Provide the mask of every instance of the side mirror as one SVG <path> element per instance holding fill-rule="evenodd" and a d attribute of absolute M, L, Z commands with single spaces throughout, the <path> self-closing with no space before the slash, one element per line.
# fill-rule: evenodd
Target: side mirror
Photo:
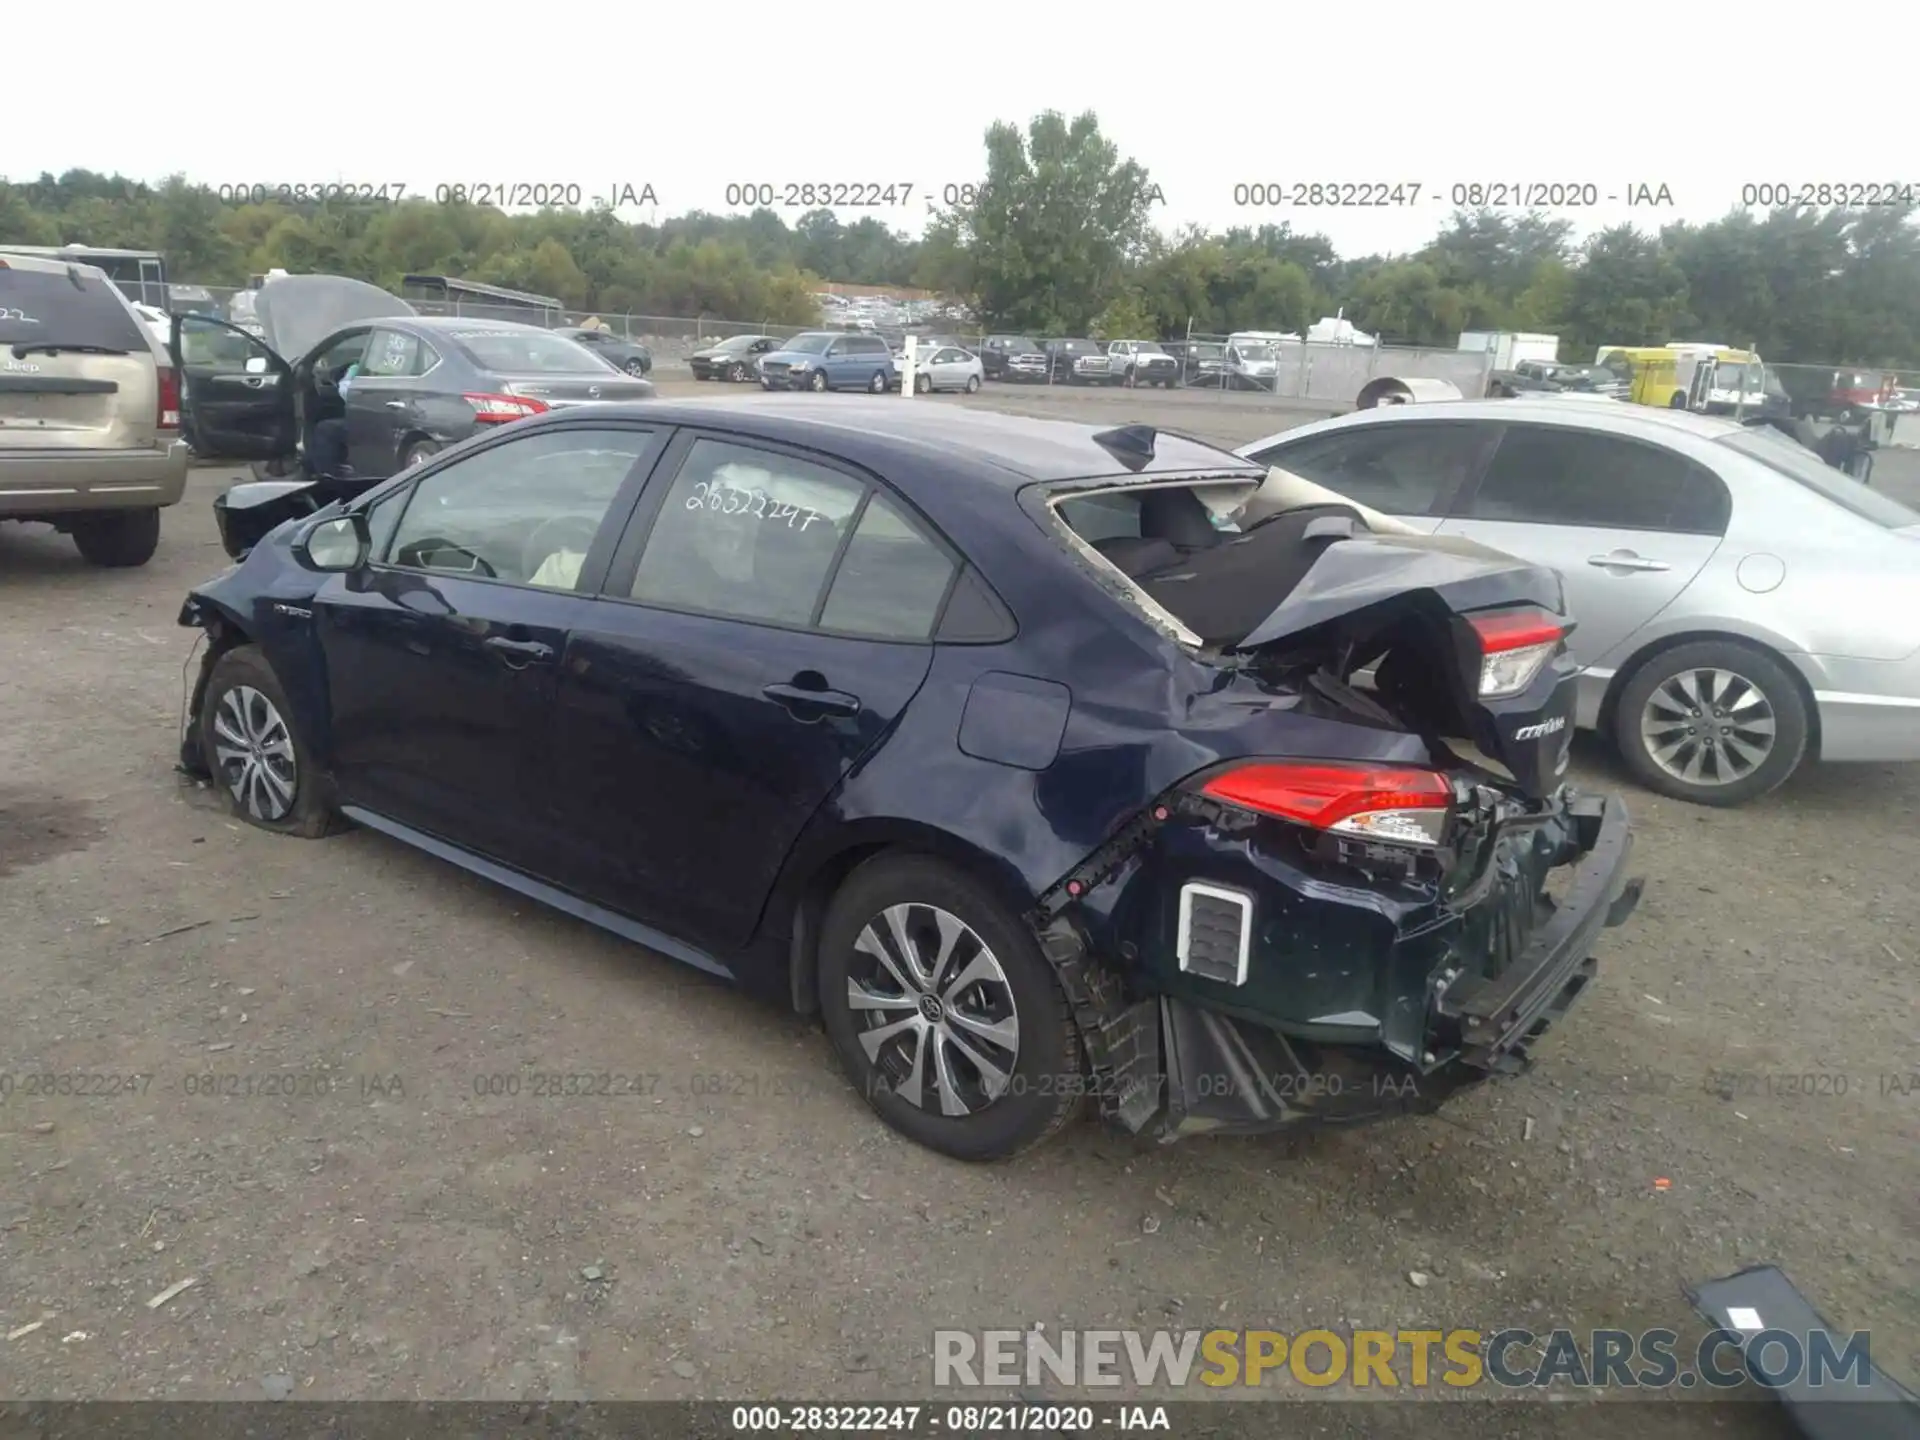
<path fill-rule="evenodd" d="M 294 559 L 304 568 L 321 573 L 345 573 L 359 569 L 368 561 L 371 548 L 371 536 L 365 513 L 352 513 L 311 523 L 293 539 L 291 548 Z"/>

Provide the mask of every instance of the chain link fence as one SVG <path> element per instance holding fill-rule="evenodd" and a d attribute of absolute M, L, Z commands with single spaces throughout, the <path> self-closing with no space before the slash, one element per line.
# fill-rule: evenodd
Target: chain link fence
<path fill-rule="evenodd" d="M 1488 394 L 1494 359 L 1488 352 L 1385 344 L 1328 343 L 1296 339 L 1236 340 L 1230 335 L 1194 332 L 1158 345 L 1174 363 L 1173 384 L 1179 388 L 1340 408 L 1351 406 L 1368 385 L 1387 378 L 1444 380 L 1470 399 Z M 1837 426 L 1861 427 L 1877 446 L 1920 447 L 1920 371 L 1864 366 L 1767 363 L 1764 395 L 1740 396 L 1740 411 L 1750 419 L 1749 403 L 1778 418 L 1784 429 L 1805 421 L 1802 437 L 1818 438 Z M 599 327 L 648 346 L 655 353 L 655 378 L 675 378 L 693 352 L 734 336 L 762 335 L 784 340 L 809 329 L 852 328 L 832 325 L 794 326 L 762 321 L 569 310 L 544 312 L 511 306 L 411 300 L 422 314 L 469 316 L 477 320 Z M 1123 360 L 1106 368 L 1041 363 L 1029 370 L 1010 369 L 988 360 L 990 380 L 1044 386 L 1129 384 Z M 176 309 L 190 308 L 235 321 L 250 317 L 245 290 L 176 284 Z M 986 354 L 991 337 L 976 328 L 914 327 L 922 348 L 931 340 Z M 898 347 L 908 331 L 882 325 L 871 330 Z M 1153 371 L 1136 363 L 1131 384 L 1156 384 Z M 1020 337 L 1043 349 L 1052 341 L 1087 337 L 1031 335 Z"/>

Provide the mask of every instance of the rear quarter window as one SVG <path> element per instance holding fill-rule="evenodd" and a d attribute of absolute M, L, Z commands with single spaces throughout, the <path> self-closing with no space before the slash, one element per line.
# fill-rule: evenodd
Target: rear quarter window
<path fill-rule="evenodd" d="M 0 269 L 0 346 L 51 344 L 86 346 L 128 353 L 151 353 L 146 334 L 109 281 L 77 269 L 50 271 L 10 268 Z"/>

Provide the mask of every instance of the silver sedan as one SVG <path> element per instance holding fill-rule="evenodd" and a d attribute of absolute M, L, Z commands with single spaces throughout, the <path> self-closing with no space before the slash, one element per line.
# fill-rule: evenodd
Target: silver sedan
<path fill-rule="evenodd" d="M 919 394 L 947 391 L 977 392 L 985 380 L 982 362 L 978 356 L 956 346 L 942 346 L 929 351 L 921 348 L 915 359 L 914 390 Z"/>
<path fill-rule="evenodd" d="M 1241 448 L 1239 453 L 1308 479 L 1428 533 L 1466 537 L 1561 571 L 1575 629 L 1568 643 L 1584 668 L 1576 723 L 1607 733 L 1639 780 L 1660 793 L 1709 805 L 1737 805 L 1776 788 L 1806 759 L 1882 762 L 1920 760 L 1920 514 L 1844 475 L 1774 430 L 1677 411 L 1544 398 L 1430 403 L 1359 411 L 1290 430 Z"/>

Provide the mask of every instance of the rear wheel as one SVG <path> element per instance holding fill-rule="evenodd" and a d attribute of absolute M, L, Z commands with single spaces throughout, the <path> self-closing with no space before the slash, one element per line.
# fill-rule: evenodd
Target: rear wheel
<path fill-rule="evenodd" d="M 885 371 L 876 371 L 870 380 L 868 388 L 871 394 L 885 394 L 889 387 L 888 379 Z"/>
<path fill-rule="evenodd" d="M 647 363 L 636 357 L 627 361 L 622 367 L 626 374 L 633 377 L 644 377 L 648 372 Z"/>
<path fill-rule="evenodd" d="M 160 512 L 158 507 L 84 514 L 73 518 L 70 533 L 78 551 L 89 564 L 107 568 L 130 568 L 146 564 L 156 551 L 160 532 Z"/>
<path fill-rule="evenodd" d="M 1058 980 L 1023 921 L 971 876 L 934 858 L 891 854 L 868 862 L 852 874 L 832 901 L 821 930 L 818 974 L 822 1014 L 828 1034 L 846 1071 L 880 1117 L 899 1133 L 954 1158 L 978 1161 L 1005 1159 L 1051 1138 L 1077 1113 L 1083 1067 L 1079 1039 Z"/>
<path fill-rule="evenodd" d="M 412 442 L 402 452 L 401 461 L 402 469 L 411 468 L 422 463 L 441 448 L 430 440 L 423 439 Z"/>
<path fill-rule="evenodd" d="M 242 645 L 219 656 L 210 675 L 199 718 L 202 756 L 215 784 L 223 790 L 236 816 L 264 830 L 316 839 L 332 831 L 337 823 L 307 744 L 294 728 L 291 708 L 276 675 L 256 645 Z"/>
<path fill-rule="evenodd" d="M 1764 652 L 1731 642 L 1706 641 L 1682 645 L 1658 655 L 1636 671 L 1621 690 L 1612 719 L 1613 736 L 1627 765 L 1641 783 L 1659 793 L 1693 803 L 1721 807 L 1737 806 L 1776 789 L 1797 768 L 1807 749 L 1810 719 L 1801 690 L 1782 663 Z"/>

